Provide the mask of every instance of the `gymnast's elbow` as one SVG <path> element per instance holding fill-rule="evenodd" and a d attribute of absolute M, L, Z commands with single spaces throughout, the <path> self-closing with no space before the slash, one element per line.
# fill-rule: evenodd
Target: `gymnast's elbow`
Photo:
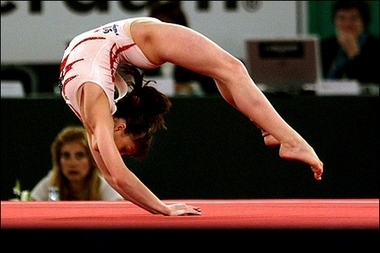
<path fill-rule="evenodd" d="M 137 178 L 132 172 L 128 171 L 128 173 L 122 176 L 113 177 L 111 180 L 113 185 L 118 188 L 126 190 L 136 188 L 137 184 L 138 186 L 139 181 Z"/>

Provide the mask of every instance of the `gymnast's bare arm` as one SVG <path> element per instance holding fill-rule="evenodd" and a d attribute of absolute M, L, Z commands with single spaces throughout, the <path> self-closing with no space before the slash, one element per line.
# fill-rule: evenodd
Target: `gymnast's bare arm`
<path fill-rule="evenodd" d="M 104 91 L 98 85 L 91 83 L 84 83 L 78 91 L 78 97 L 82 118 L 82 122 L 88 133 L 90 147 L 95 159 L 107 182 L 126 199 L 153 214 L 174 215 L 197 214 L 201 214 L 200 209 L 196 207 L 189 206 L 181 203 L 168 205 L 164 203 L 153 194 L 126 166 L 114 141 L 114 130 L 115 132 L 114 120 L 110 112 L 108 101 Z"/>

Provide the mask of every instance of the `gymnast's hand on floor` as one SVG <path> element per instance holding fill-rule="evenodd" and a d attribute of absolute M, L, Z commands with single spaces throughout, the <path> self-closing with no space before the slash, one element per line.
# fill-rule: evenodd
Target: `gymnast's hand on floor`
<path fill-rule="evenodd" d="M 168 206 L 170 209 L 170 214 L 169 212 L 168 216 L 173 216 L 190 215 L 200 215 L 201 213 L 201 209 L 197 207 L 191 206 L 189 206 L 183 203 L 178 203 L 174 204 L 169 204 Z"/>

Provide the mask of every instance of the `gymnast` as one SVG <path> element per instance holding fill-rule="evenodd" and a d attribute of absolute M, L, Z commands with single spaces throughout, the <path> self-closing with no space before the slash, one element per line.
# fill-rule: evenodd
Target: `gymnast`
<path fill-rule="evenodd" d="M 221 95 L 226 101 L 251 120 L 253 124 L 260 130 L 266 145 L 279 147 L 279 156 L 286 160 L 298 160 L 309 165 L 316 180 L 320 180 L 323 172 L 323 164 L 311 146 L 290 126 L 284 121 L 250 77 L 243 63 L 206 37 L 190 28 L 175 24 L 163 22 L 151 17 L 139 17 L 112 22 L 76 36 L 65 49 L 60 68 L 59 85 L 63 99 L 81 121 L 87 132 L 92 153 L 106 181 L 125 199 L 153 214 L 159 214 L 167 216 L 192 215 L 201 215 L 201 208 L 183 203 L 165 203 L 152 193 L 124 163 L 122 156 L 126 155 L 142 160 L 147 154 L 153 134 L 159 129 L 166 129 L 164 115 L 169 111 L 171 104 L 168 97 L 149 85 L 150 81 L 144 80 L 142 70 L 156 68 L 167 61 L 213 78 Z"/>

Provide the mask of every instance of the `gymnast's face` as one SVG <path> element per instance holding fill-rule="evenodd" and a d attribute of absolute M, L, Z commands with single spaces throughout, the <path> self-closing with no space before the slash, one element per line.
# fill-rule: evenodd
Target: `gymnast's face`
<path fill-rule="evenodd" d="M 70 181 L 81 181 L 85 179 L 90 170 L 90 159 L 89 155 L 86 151 L 85 147 L 78 141 L 72 141 L 70 142 L 64 143 L 61 149 L 60 156 L 60 160 L 61 168 L 62 172 L 66 178 Z"/>
<path fill-rule="evenodd" d="M 132 139 L 133 138 L 129 135 L 125 135 L 124 130 L 119 130 L 121 131 L 115 131 L 114 134 L 114 138 L 115 144 L 121 156 L 122 155 L 126 155 L 131 156 L 136 153 L 137 148 L 136 145 Z"/>
<path fill-rule="evenodd" d="M 136 147 L 136 146 L 129 135 L 125 135 L 122 137 L 123 136 L 117 137 L 115 139 L 115 143 L 119 151 L 120 155 L 126 155 L 131 156 L 135 153 Z"/>

